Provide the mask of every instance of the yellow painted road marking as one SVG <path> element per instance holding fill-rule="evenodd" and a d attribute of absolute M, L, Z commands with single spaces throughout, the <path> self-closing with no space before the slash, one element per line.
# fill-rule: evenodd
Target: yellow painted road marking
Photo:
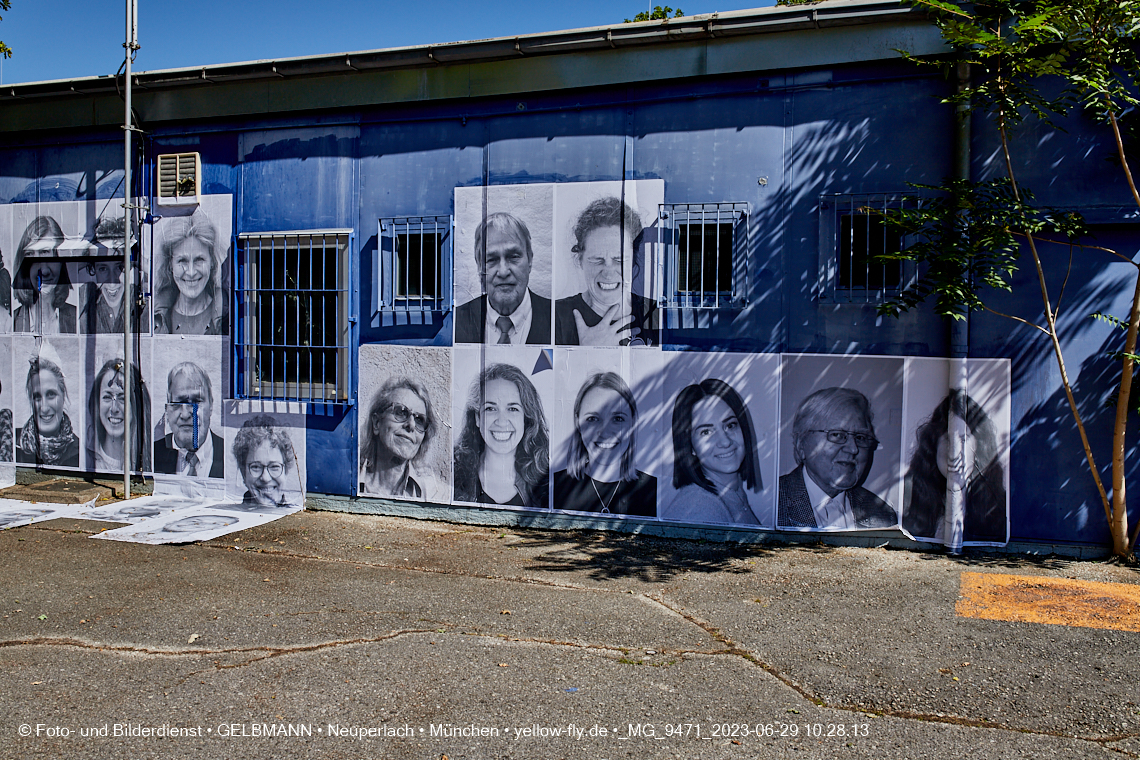
<path fill-rule="evenodd" d="M 956 605 L 958 616 L 985 619 L 1050 624 L 1140 632 L 1140 585 L 1085 581 L 1037 576 L 1025 576 L 991 573 L 963 572 L 960 579 L 960 598 Z"/>

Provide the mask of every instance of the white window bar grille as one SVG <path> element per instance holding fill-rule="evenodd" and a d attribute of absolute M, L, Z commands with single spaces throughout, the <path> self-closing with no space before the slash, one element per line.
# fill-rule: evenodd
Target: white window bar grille
<path fill-rule="evenodd" d="M 377 280 L 378 290 L 375 301 L 381 311 L 402 311 L 406 312 L 445 311 L 450 310 L 451 280 L 451 255 L 453 235 L 453 219 L 449 216 L 411 216 L 380 219 L 378 239 L 381 273 Z"/>
<path fill-rule="evenodd" d="M 310 231 L 261 233 L 238 236 L 235 309 L 240 321 L 235 332 L 236 388 L 241 397 L 301 401 L 348 402 L 349 392 L 350 323 L 348 257 L 352 238 L 350 230 L 320 230 Z"/>
<path fill-rule="evenodd" d="M 914 206 L 918 199 L 901 193 L 878 193 L 874 194 L 837 194 L 820 196 L 821 287 L 823 296 L 832 298 L 837 302 L 874 303 L 901 292 L 913 277 L 913 265 L 899 261 L 882 261 L 876 257 L 901 251 L 904 243 L 899 233 L 885 223 L 886 214 L 891 210 Z"/>
<path fill-rule="evenodd" d="M 741 202 L 719 202 L 721 203 L 661 204 L 659 215 L 663 230 L 665 271 L 664 275 L 665 295 L 662 305 L 673 307 L 718 308 L 742 305 L 748 255 L 748 226 L 749 204 Z"/>

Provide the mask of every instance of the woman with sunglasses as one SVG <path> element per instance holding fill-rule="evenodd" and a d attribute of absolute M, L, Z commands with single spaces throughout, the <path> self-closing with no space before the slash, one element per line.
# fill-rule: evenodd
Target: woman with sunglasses
<path fill-rule="evenodd" d="M 412 378 L 392 378 L 380 388 L 374 399 L 362 433 L 360 494 L 429 501 L 447 501 L 447 494 L 441 491 L 435 479 L 426 471 L 417 470 L 416 466 L 422 462 L 437 431 L 437 425 L 428 393 L 424 386 Z"/>
<path fill-rule="evenodd" d="M 292 444 L 286 430 L 280 427 L 273 417 L 266 415 L 257 415 L 245 421 L 235 437 L 232 452 L 237 462 L 246 490 L 241 503 L 235 507 L 244 511 L 271 512 L 302 506 L 299 482 L 292 488 L 287 488 L 296 477 L 288 477 L 294 470 L 295 456 Z"/>

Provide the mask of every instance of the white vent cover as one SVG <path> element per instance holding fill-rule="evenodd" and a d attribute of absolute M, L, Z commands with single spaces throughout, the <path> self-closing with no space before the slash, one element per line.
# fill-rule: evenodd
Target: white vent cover
<path fill-rule="evenodd" d="M 200 154 L 196 152 L 189 153 L 167 154 L 158 155 L 158 198 L 160 203 L 195 203 L 199 202 L 201 166 Z"/>

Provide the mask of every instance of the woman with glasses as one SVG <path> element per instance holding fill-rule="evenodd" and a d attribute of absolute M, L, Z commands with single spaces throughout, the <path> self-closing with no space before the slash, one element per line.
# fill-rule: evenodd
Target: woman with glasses
<path fill-rule="evenodd" d="M 122 472 L 122 459 L 125 433 L 124 416 L 125 385 L 122 358 L 106 361 L 97 373 L 89 392 L 86 441 L 87 467 L 100 472 Z M 131 414 L 131 442 L 134 459 L 133 470 L 141 472 L 151 471 L 151 442 L 150 397 L 137 365 L 133 365 L 130 372 Z"/>
<path fill-rule="evenodd" d="M 163 245 L 155 299 L 154 317 L 156 334 L 212 335 L 228 335 L 228 308 L 221 284 L 221 263 L 218 255 L 215 228 L 208 218 L 199 211 L 188 217 L 181 217 L 171 220 L 165 230 L 166 239 Z"/>
<path fill-rule="evenodd" d="M 675 401 L 672 420 L 674 459 L 673 486 L 678 491 L 662 512 L 662 518 L 687 522 L 759 525 L 760 521 L 751 506 L 747 493 L 758 493 L 762 487 L 755 447 L 756 437 L 747 407 L 737 391 L 720 379 L 710 378 L 682 389 Z"/>
<path fill-rule="evenodd" d="M 380 388 L 374 399 L 362 434 L 360 494 L 430 501 L 447 501 L 447 496 L 429 472 L 417 468 L 423 461 L 437 432 L 437 424 L 428 392 L 422 384 L 410 378 L 392 378 Z"/>
<path fill-rule="evenodd" d="M 294 483 L 296 476 L 289 477 L 295 470 L 295 455 L 290 438 L 273 417 L 266 415 L 257 415 L 245 421 L 235 437 L 232 452 L 237 462 L 246 490 L 241 504 L 229 507 L 254 512 L 276 511 L 302 506 L 298 483 Z"/>

